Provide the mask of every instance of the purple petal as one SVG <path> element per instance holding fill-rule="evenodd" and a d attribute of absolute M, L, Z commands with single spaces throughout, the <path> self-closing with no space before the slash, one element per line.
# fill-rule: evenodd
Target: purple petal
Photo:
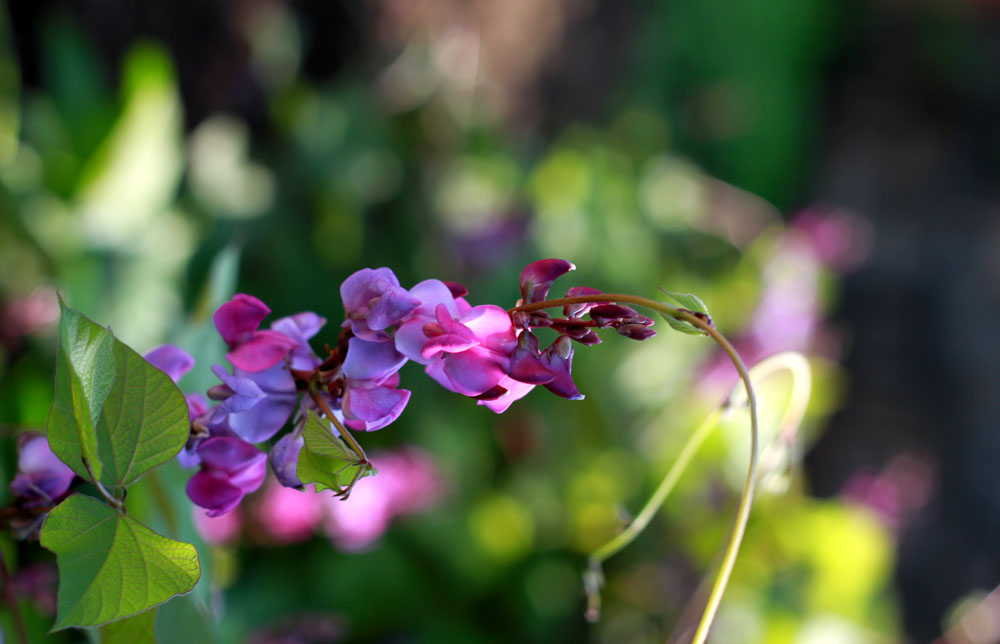
<path fill-rule="evenodd" d="M 198 453 L 205 466 L 231 474 L 237 473 L 248 467 L 258 460 L 266 460 L 266 455 L 252 444 L 233 437 L 222 436 L 205 439 L 199 446 Z"/>
<path fill-rule="evenodd" d="M 232 299 L 219 307 L 213 316 L 213 320 L 217 329 L 227 344 L 231 348 L 250 339 L 270 310 L 262 301 L 250 295 L 244 294 L 235 294 Z"/>
<path fill-rule="evenodd" d="M 230 476 L 229 480 L 231 484 L 239 488 L 245 493 L 251 493 L 257 490 L 263 483 L 267 474 L 267 455 L 262 452 L 260 457 L 256 458 L 244 468 L 238 472 Z"/>
<path fill-rule="evenodd" d="M 296 341 L 298 345 L 291 354 L 291 368 L 301 370 L 311 370 L 317 367 L 321 361 L 314 353 L 307 342 L 326 324 L 326 319 L 312 312 L 302 312 L 297 314 L 279 319 L 271 325 L 271 329 L 279 332 Z"/>
<path fill-rule="evenodd" d="M 189 414 L 189 419 L 192 421 L 205 414 L 208 410 L 208 403 L 202 395 L 197 393 L 193 393 L 189 394 L 185 394 L 185 398 L 188 406 Z"/>
<path fill-rule="evenodd" d="M 284 436 L 273 445 L 268 455 L 268 459 L 278 480 L 283 486 L 297 489 L 304 486 L 297 475 L 297 467 L 299 454 L 304 444 L 304 440 L 301 435 L 290 433 Z"/>
<path fill-rule="evenodd" d="M 455 387 L 445 372 L 444 368 L 446 355 L 439 355 L 439 357 L 427 364 L 425 371 L 428 375 L 446 389 L 456 393 L 460 393 Z"/>
<path fill-rule="evenodd" d="M 542 361 L 546 366 L 557 374 L 555 379 L 543 386 L 559 396 L 572 400 L 579 400 L 584 398 L 577 388 L 571 377 L 571 367 L 573 355 L 573 344 L 568 336 L 560 336 L 542 355 Z"/>
<path fill-rule="evenodd" d="M 369 303 L 372 298 L 382 295 L 388 288 L 400 286 L 398 280 L 392 271 L 384 267 L 377 269 L 364 268 L 356 272 L 344 280 L 340 287 L 340 292 L 345 309 L 349 316 L 352 311 L 364 310 L 367 316 Z"/>
<path fill-rule="evenodd" d="M 513 379 L 519 382 L 534 385 L 545 384 L 555 379 L 556 373 L 546 367 L 542 362 L 540 356 L 538 340 L 530 331 L 524 331 L 518 339 L 518 345 L 512 355 L 510 371 L 508 375 Z"/>
<path fill-rule="evenodd" d="M 477 396 L 496 386 L 506 375 L 509 368 L 509 358 L 489 351 L 481 347 L 476 347 L 460 353 L 448 354 L 444 359 L 444 371 L 457 392 L 469 396 Z"/>
<path fill-rule="evenodd" d="M 258 443 L 269 439 L 283 427 L 291 415 L 297 403 L 297 397 L 293 395 L 272 394 L 265 397 L 253 409 L 240 413 L 231 413 L 228 418 L 229 426 L 240 438 L 251 443 Z"/>
<path fill-rule="evenodd" d="M 298 342 L 279 332 L 271 330 L 256 331 L 248 340 L 239 344 L 233 350 L 226 354 L 227 359 L 236 367 L 245 371 L 256 372 L 269 368 L 281 362 L 288 353 L 298 347 Z"/>
<path fill-rule="evenodd" d="M 457 282 L 449 281 L 442 282 L 447 286 L 452 296 L 456 299 L 463 297 L 469 293 L 468 288 L 461 284 Z"/>
<path fill-rule="evenodd" d="M 229 482 L 225 476 L 212 471 L 203 469 L 190 478 L 186 486 L 186 492 L 191 501 L 197 505 L 208 510 L 208 516 L 213 517 L 228 513 L 238 505 L 244 496 L 243 490 Z"/>
<path fill-rule="evenodd" d="M 396 285 L 387 289 L 371 308 L 368 317 L 368 328 L 379 332 L 399 322 L 417 308 L 422 303 L 418 299 L 412 296 L 404 289 Z"/>
<path fill-rule="evenodd" d="M 382 387 L 367 388 L 361 387 L 348 387 L 343 400 L 343 410 L 349 426 L 354 429 L 363 429 L 367 431 L 373 431 L 383 428 L 397 419 L 405 407 L 411 395 L 411 391 Z"/>
<path fill-rule="evenodd" d="M 409 294 L 419 300 L 421 304 L 411 313 L 416 317 L 435 318 L 435 310 L 439 304 L 444 304 L 452 318 L 457 318 L 460 313 L 456 304 L 456 299 L 446 284 L 436 279 L 429 279 L 419 283 L 409 290 Z"/>
<path fill-rule="evenodd" d="M 371 342 L 356 337 L 349 340 L 348 351 L 342 368 L 344 376 L 350 381 L 373 381 L 373 384 L 379 384 L 387 378 L 398 371 L 406 361 L 406 357 L 397 351 L 393 343 L 377 342 Z"/>
<path fill-rule="evenodd" d="M 176 383 L 194 366 L 195 362 L 194 358 L 184 350 L 174 345 L 163 345 L 148 352 L 144 357 L 152 365 L 165 373 Z"/>
<path fill-rule="evenodd" d="M 523 383 L 510 378 L 506 378 L 499 383 L 499 386 L 506 388 L 507 392 L 498 398 L 491 400 L 480 400 L 477 404 L 485 406 L 496 413 L 501 413 L 507 410 L 512 403 L 524 397 L 533 389 L 535 385 Z"/>
<path fill-rule="evenodd" d="M 428 364 L 431 360 L 423 357 L 421 353 L 423 348 L 429 340 L 423 329 L 428 320 L 420 318 L 413 318 L 400 326 L 394 337 L 394 342 L 396 350 L 407 358 L 421 364 Z M 350 350 L 346 359 L 350 360 Z"/>
<path fill-rule="evenodd" d="M 212 372 L 223 381 L 234 393 L 219 407 L 230 413 L 239 413 L 244 412 L 256 406 L 266 395 L 254 380 L 243 375 L 231 375 L 220 365 L 213 365 Z"/>
<path fill-rule="evenodd" d="M 522 272 L 520 278 L 520 285 L 522 296 L 522 302 L 526 304 L 545 300 L 549 290 L 556 279 L 570 271 L 575 269 L 574 265 L 566 260 L 558 259 L 546 259 L 530 263 Z"/>

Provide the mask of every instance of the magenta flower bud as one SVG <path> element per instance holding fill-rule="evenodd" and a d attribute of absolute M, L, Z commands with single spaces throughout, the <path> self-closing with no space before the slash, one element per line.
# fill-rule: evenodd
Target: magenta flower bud
<path fill-rule="evenodd" d="M 644 325 L 636 324 L 626 324 L 616 326 L 615 328 L 618 333 L 626 337 L 640 341 L 648 339 L 656 335 L 656 331 Z"/>
<path fill-rule="evenodd" d="M 564 315 L 573 318 L 580 317 L 594 307 L 603 304 L 611 304 L 609 303 L 594 302 L 592 303 L 582 303 L 567 305 L 563 307 Z M 604 293 L 601 290 L 589 287 L 572 287 L 567 290 L 566 297 L 574 297 L 586 295 L 596 295 Z"/>
<path fill-rule="evenodd" d="M 546 259 L 530 263 L 522 272 L 520 278 L 520 285 L 522 297 L 522 303 L 527 304 L 545 300 L 554 281 L 559 277 L 574 269 L 574 265 L 566 260 L 558 259 Z"/>
<path fill-rule="evenodd" d="M 467 287 L 459 283 L 451 281 L 444 281 L 445 286 L 448 288 L 452 296 L 457 299 L 466 296 L 469 292 Z"/>
<path fill-rule="evenodd" d="M 594 307 L 590 309 L 589 314 L 590 318 L 596 322 L 601 327 L 606 327 L 610 326 L 624 318 L 638 316 L 637 312 L 629 307 L 615 304 L 602 304 Z"/>

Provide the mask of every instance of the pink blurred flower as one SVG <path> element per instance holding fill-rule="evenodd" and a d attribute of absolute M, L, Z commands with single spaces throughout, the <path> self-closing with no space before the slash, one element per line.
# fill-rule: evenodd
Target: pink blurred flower
<path fill-rule="evenodd" d="M 323 530 L 341 549 L 352 551 L 359 551 L 371 547 L 382 535 L 395 517 L 424 510 L 440 497 L 444 489 L 440 473 L 428 454 L 413 447 L 372 455 L 371 460 L 378 471 L 376 476 L 363 479 L 356 485 L 348 499 L 343 501 L 326 494 L 322 498 L 326 511 Z"/>
<path fill-rule="evenodd" d="M 271 541 L 282 544 L 288 544 L 304 541 L 310 538 L 323 518 L 324 504 L 323 497 L 315 493 L 311 486 L 301 491 L 284 486 L 274 479 L 269 479 L 253 507 L 253 517 L 255 522 Z"/>
<path fill-rule="evenodd" d="M 203 540 L 212 545 L 221 545 L 235 541 L 241 533 L 244 522 L 242 512 L 239 507 L 228 513 L 218 516 L 210 516 L 198 507 L 192 507 L 192 516 L 194 527 Z"/>

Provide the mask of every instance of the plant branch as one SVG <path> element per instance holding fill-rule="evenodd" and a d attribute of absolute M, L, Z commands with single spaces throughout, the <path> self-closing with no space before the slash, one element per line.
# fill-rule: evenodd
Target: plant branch
<path fill-rule="evenodd" d="M 4 600 L 8 605 L 14 624 L 15 630 L 19 644 L 29 644 L 29 640 L 14 585 L 13 579 L 7 567 L 2 551 L 0 551 L 0 577 L 3 583 L 3 594 Z"/>
<path fill-rule="evenodd" d="M 743 492 L 738 505 L 734 526 L 719 571 L 709 595 L 706 606 L 691 644 L 704 644 L 732 572 L 746 528 L 756 487 L 759 433 L 756 397 L 747 369 L 735 348 L 708 322 L 684 309 L 646 298 L 626 294 L 604 293 L 556 299 L 522 305 L 512 308 L 511 312 L 527 312 L 581 303 L 600 302 L 612 302 L 638 305 L 690 324 L 705 332 L 720 346 L 730 359 L 737 371 L 746 391 L 751 423 L 751 439 L 750 460 Z"/>
<path fill-rule="evenodd" d="M 110 505 L 120 514 L 124 513 L 125 509 L 122 501 L 110 494 L 95 475 L 93 470 L 87 458 L 82 456 L 82 463 L 90 478 L 90 481 L 95 487 L 106 502 Z"/>
<path fill-rule="evenodd" d="M 309 387 L 309 393 L 313 400 L 321 409 L 326 417 L 334 424 L 341 436 L 363 463 L 368 463 L 367 456 L 363 449 L 343 423 L 338 419 L 332 410 L 317 390 L 315 386 L 315 381 L 311 381 Z"/>

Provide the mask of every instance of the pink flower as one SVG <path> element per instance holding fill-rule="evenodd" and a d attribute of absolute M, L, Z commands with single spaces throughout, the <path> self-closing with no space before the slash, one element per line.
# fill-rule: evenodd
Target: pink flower
<path fill-rule="evenodd" d="M 504 309 L 494 305 L 469 306 L 463 298 L 454 298 L 447 286 L 438 280 L 426 280 L 409 291 L 422 301 L 410 319 L 402 324 L 395 336 L 396 347 L 404 356 L 427 366 L 425 372 L 449 390 L 469 396 L 479 396 L 496 387 L 507 375 L 510 369 L 511 355 L 517 346 L 517 338 L 510 318 Z"/>
<path fill-rule="evenodd" d="M 234 541 L 239 535 L 242 530 L 244 522 L 243 515 L 239 508 L 222 515 L 214 516 L 201 511 L 196 508 L 192 508 L 192 518 L 195 529 L 204 541 L 213 545 L 220 545 Z"/>
<path fill-rule="evenodd" d="M 346 550 L 356 551 L 368 548 L 380 538 L 395 517 L 421 511 L 436 501 L 442 494 L 444 487 L 438 470 L 428 454 L 415 448 L 406 448 L 397 451 L 372 455 L 372 462 L 378 471 L 377 476 L 365 478 L 358 482 L 348 499 L 342 501 L 331 496 L 323 497 L 327 514 L 322 528 L 338 546 Z"/>
<path fill-rule="evenodd" d="M 283 486 L 275 480 L 271 480 L 265 486 L 253 508 L 253 514 L 256 521 L 272 541 L 284 544 L 300 542 L 308 539 L 312 536 L 323 517 L 324 504 L 322 497 L 318 496 L 312 489 L 298 490 Z"/>

